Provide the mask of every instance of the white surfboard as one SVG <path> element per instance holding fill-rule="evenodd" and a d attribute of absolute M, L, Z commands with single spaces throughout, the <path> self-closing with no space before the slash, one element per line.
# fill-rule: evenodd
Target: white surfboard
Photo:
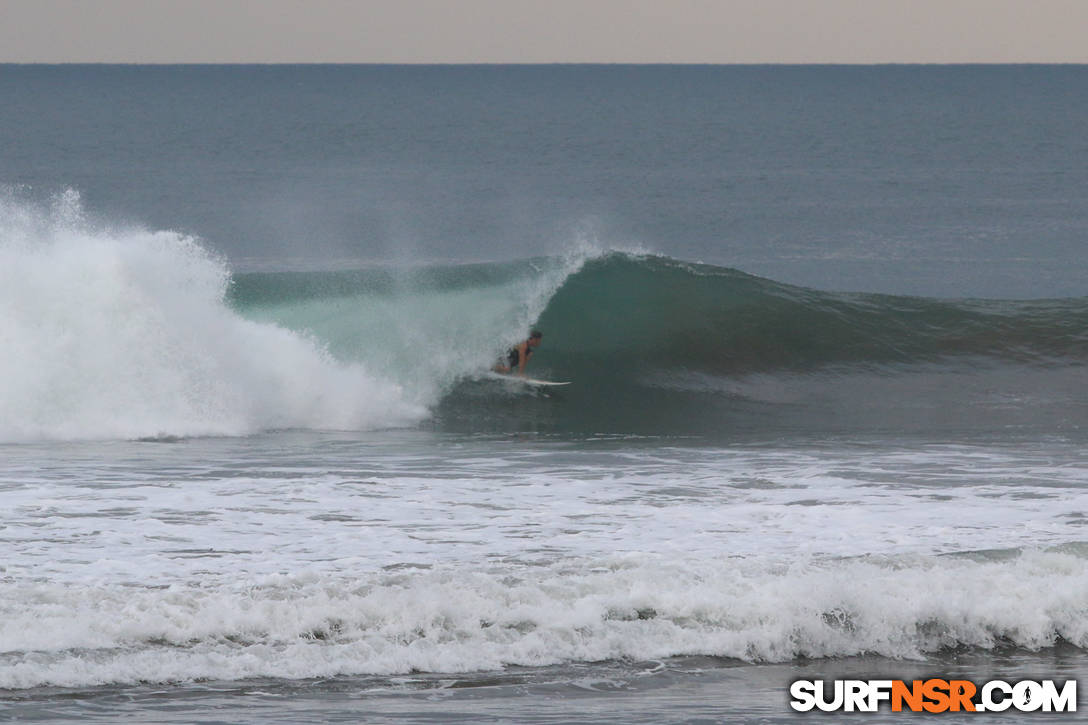
<path fill-rule="evenodd" d="M 514 374 L 507 374 L 492 372 L 488 376 L 506 382 L 523 384 L 528 386 L 539 387 L 564 386 L 572 383 L 569 381 L 551 381 L 531 378 Z"/>

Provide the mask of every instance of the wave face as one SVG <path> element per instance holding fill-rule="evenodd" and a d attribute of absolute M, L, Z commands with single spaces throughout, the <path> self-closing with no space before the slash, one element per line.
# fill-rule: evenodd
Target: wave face
<path fill-rule="evenodd" d="M 773 282 L 730 269 L 657 257 L 614 254 L 590 262 L 567 282 L 551 302 L 540 321 L 543 327 L 554 328 L 563 366 L 578 370 L 604 368 L 626 375 L 652 370 L 687 369 L 724 376 L 782 371 L 808 372 L 834 366 L 903 366 L 973 356 L 1025 362 L 1047 362 L 1083 359 L 1088 349 L 1088 299 L 1038 301 L 948 301 L 923 298 L 823 292 Z"/>
<path fill-rule="evenodd" d="M 1069 391 L 1084 389 L 1083 361 L 1088 358 L 1088 298 L 1030 301 L 950 300 L 814 291 L 751 276 L 740 271 L 660 257 L 615 253 L 591 260 L 567 280 L 549 302 L 538 323 L 547 336 L 534 362 L 534 374 L 575 382 L 561 393 L 562 403 L 509 412 L 509 405 L 483 405 L 498 427 L 622 432 L 699 434 L 787 429 L 816 432 L 865 429 L 927 430 L 933 427 L 1029 426 L 1042 421 L 1051 426 L 1084 424 L 1084 406 L 1070 400 Z M 449 421 L 473 418 L 465 411 L 481 405 L 479 391 L 459 390 L 445 402 Z"/>
<path fill-rule="evenodd" d="M 583 253 L 508 263 L 348 271 L 236 275 L 231 302 L 248 317 L 307 332 L 323 342 L 336 358 L 359 362 L 397 382 L 431 410 L 436 427 L 457 431 L 535 431 L 587 433 L 706 434 L 783 430 L 930 429 L 934 424 L 971 428 L 984 416 L 990 424 L 1021 426 L 1043 419 L 1077 425 L 1084 412 L 1070 405 L 1068 392 L 1088 351 L 1088 299 L 1029 301 L 949 300 L 824 292 L 772 282 L 731 269 L 625 252 Z M 571 387 L 545 394 L 488 380 L 480 374 L 534 324 L 546 333 L 529 369 L 535 376 L 574 382 Z"/>
<path fill-rule="evenodd" d="M 325 271 L 236 274 L 192 238 L 175 232 L 104 228 L 86 220 L 77 194 L 68 191 L 48 209 L 5 197 L 0 203 L 0 334 L 9 352 L 0 371 L 0 440 L 212 435 L 238 435 L 275 428 L 366 429 L 426 424 L 458 432 L 526 431 L 671 434 L 931 428 L 934 424 L 960 427 L 1088 424 L 1083 407 L 1068 392 L 1083 389 L 1083 361 L 1088 353 L 1088 299 L 1033 301 L 949 300 L 824 292 L 781 284 L 731 269 L 638 254 L 580 249 L 568 255 L 512 262 Z M 546 334 L 529 370 L 536 376 L 574 382 L 549 395 L 488 380 L 482 373 L 534 325 Z"/>

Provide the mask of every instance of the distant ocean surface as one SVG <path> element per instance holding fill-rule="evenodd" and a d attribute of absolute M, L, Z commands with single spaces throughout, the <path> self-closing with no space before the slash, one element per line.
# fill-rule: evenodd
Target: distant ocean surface
<path fill-rule="evenodd" d="M 0 65 L 0 719 L 46 722 L 797 722 L 787 691 L 795 678 L 1073 679 L 1088 670 L 1088 66 L 28 66 Z M 493 379 L 487 369 L 535 326 L 545 333 L 528 371 L 571 385 L 546 391 Z M 1016 715 L 991 713 L 962 721 L 1011 722 Z"/>

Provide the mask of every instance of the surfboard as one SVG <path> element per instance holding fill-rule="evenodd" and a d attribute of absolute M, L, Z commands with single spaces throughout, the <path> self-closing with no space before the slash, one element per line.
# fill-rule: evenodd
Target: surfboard
<path fill-rule="evenodd" d="M 571 384 L 571 381 L 551 381 L 532 378 L 516 375 L 491 372 L 488 376 L 506 382 L 516 383 L 536 387 L 544 387 L 563 386 Z"/>

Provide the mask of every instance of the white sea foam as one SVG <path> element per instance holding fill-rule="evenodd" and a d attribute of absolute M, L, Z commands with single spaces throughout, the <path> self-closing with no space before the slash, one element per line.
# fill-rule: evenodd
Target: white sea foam
<path fill-rule="evenodd" d="M 277 326 L 246 321 L 223 302 L 229 278 L 227 267 L 191 238 L 178 233 L 99 229 L 84 219 L 77 193 L 66 192 L 49 212 L 9 197 L 0 201 L 0 337 L 6 350 L 0 361 L 0 439 L 133 437 L 153 435 L 242 434 L 269 427 L 304 426 L 333 428 L 380 427 L 402 424 L 419 418 L 424 412 L 393 383 L 332 359 L 317 343 Z"/>
<path fill-rule="evenodd" d="M 462 441 L 446 446 L 414 431 L 376 434 L 280 434 L 166 445 L 122 442 L 8 447 L 0 471 L 7 553 L 3 562 L 7 575 L 26 582 L 113 583 L 165 586 L 201 581 L 217 585 L 239 576 L 254 579 L 302 569 L 327 574 L 410 564 L 454 566 L 552 563 L 564 558 L 589 559 L 616 553 L 713 557 L 905 555 L 1055 546 L 1081 539 L 1088 505 L 1082 449 L 1058 444 L 992 450 L 970 446 L 933 446 L 927 450 L 809 449 L 804 450 L 683 448 L 614 449 L 607 443 L 582 450 L 502 440 Z"/>
<path fill-rule="evenodd" d="M 7 557 L 0 564 L 0 687 L 79 686 L 116 682 L 474 671 L 500 667 L 703 654 L 761 661 L 871 653 L 908 658 L 950 646 L 1043 648 L 1059 640 L 1088 647 L 1088 548 L 1081 542 L 1086 499 L 1082 447 L 1056 443 L 989 448 L 973 446 L 721 449 L 538 443 L 510 440 L 436 440 L 415 430 L 374 434 L 288 433 L 164 444 L 125 442 L 9 446 L 0 471 Z"/>
<path fill-rule="evenodd" d="M 354 578 L 301 575 L 238 582 L 228 587 L 176 586 L 164 589 L 40 586 L 9 600 L 10 586 L 2 587 L 0 688 L 262 677 L 306 678 L 345 674 L 393 674 L 413 671 L 456 672 L 622 658 L 641 660 L 678 655 L 713 655 L 761 662 L 867 653 L 907 659 L 958 645 L 986 648 L 1005 643 L 1033 649 L 1053 645 L 1058 638 L 1088 647 L 1088 570 L 1082 555 L 1035 551 L 1004 561 L 909 556 L 828 561 L 718 560 L 663 560 L 643 556 L 569 561 L 550 567 L 509 572 L 459 568 Z"/>

